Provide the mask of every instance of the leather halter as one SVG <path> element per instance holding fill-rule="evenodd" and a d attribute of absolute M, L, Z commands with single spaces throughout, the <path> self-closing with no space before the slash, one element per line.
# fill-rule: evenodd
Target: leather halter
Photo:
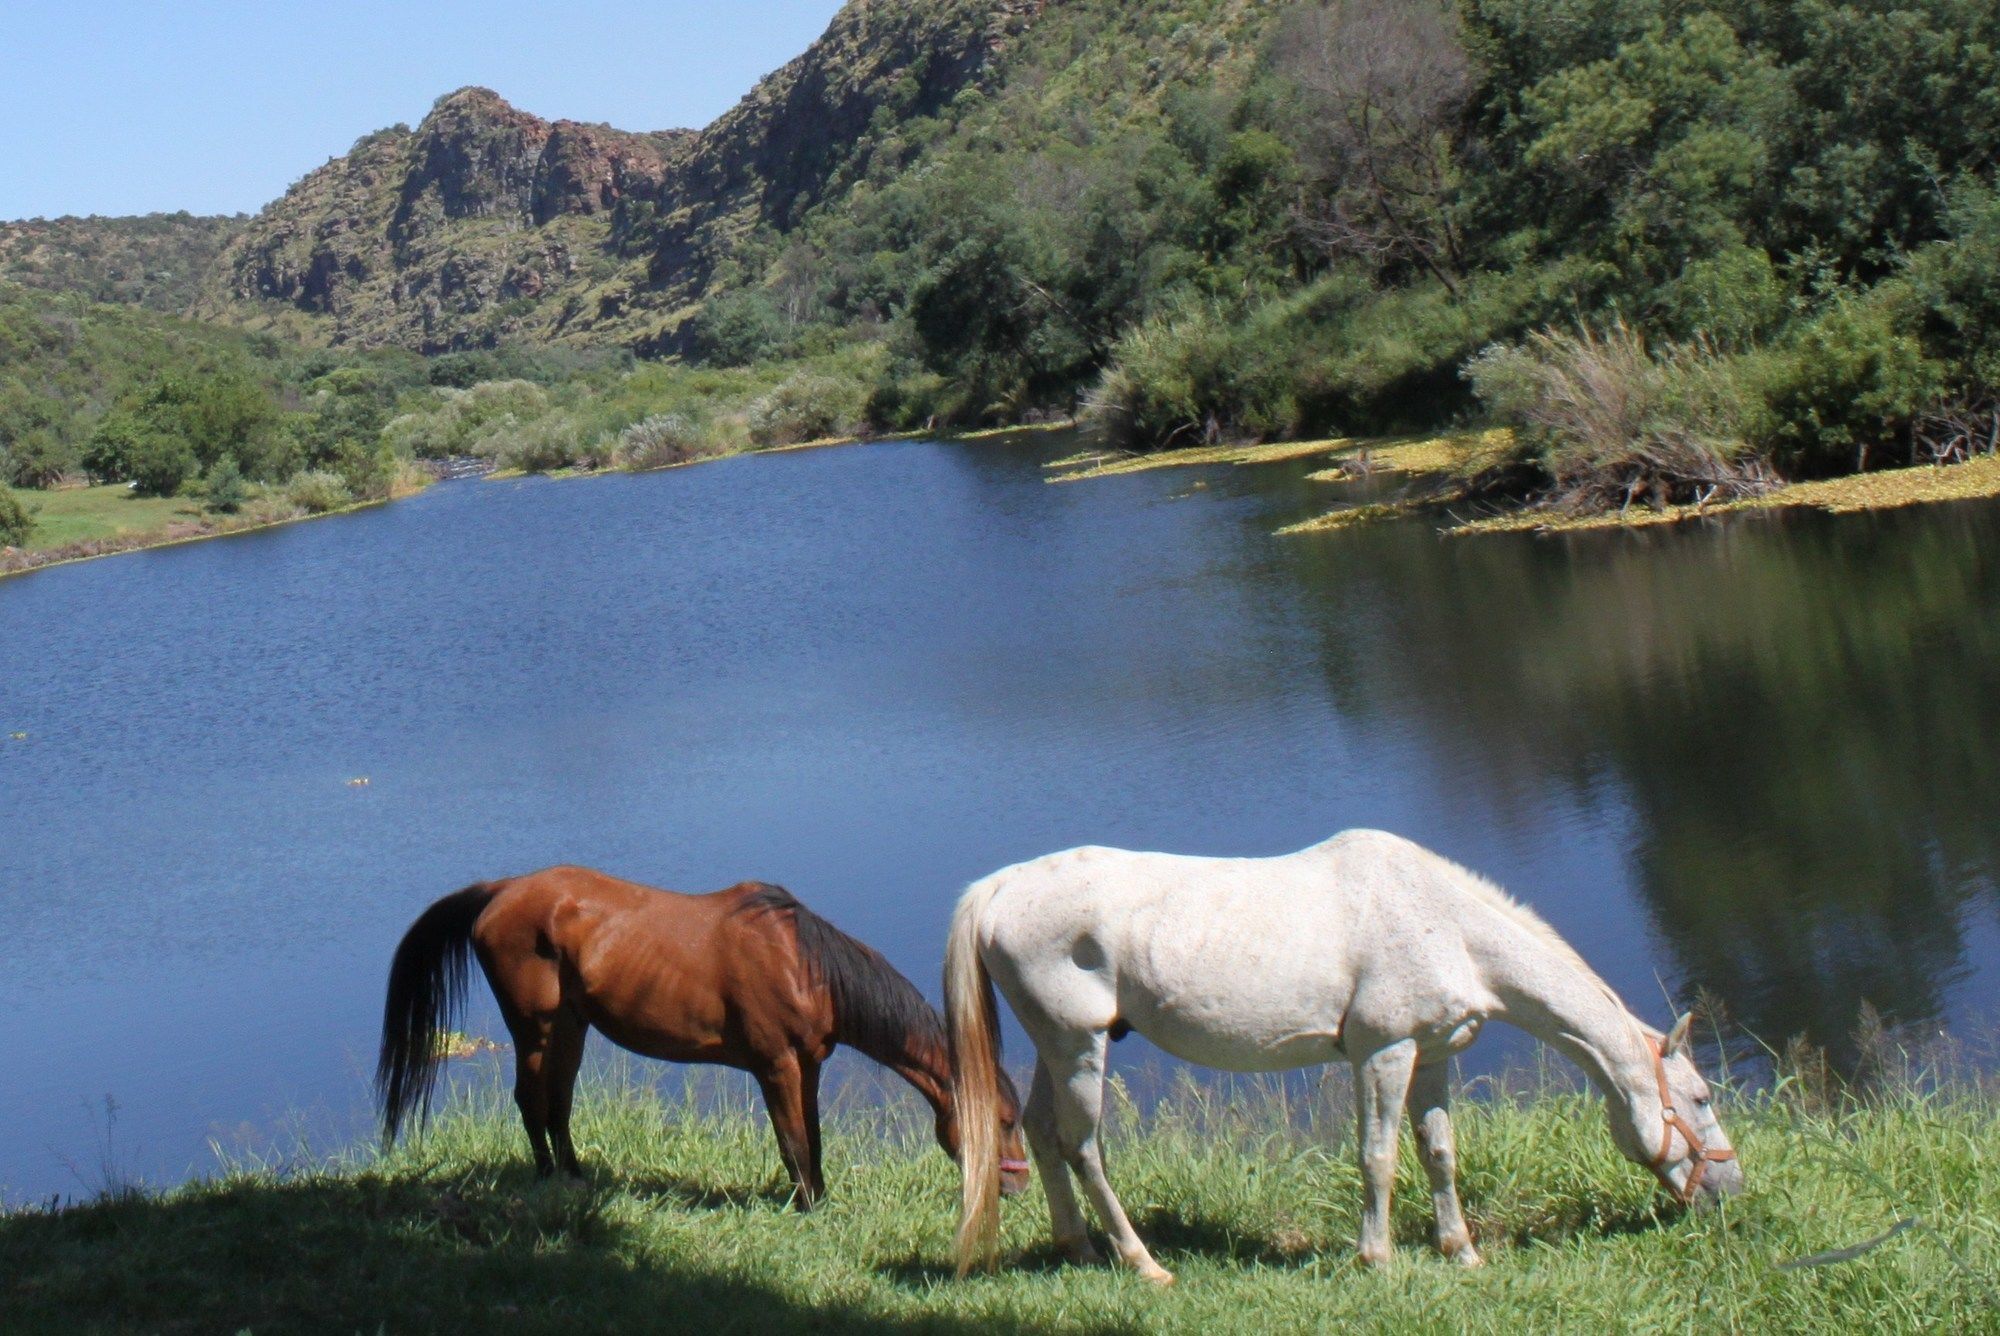
<path fill-rule="evenodd" d="M 1654 1050 L 1654 1063 L 1662 1110 L 1663 1123 L 1661 1147 L 1650 1167 L 1668 1191 L 1684 1204 L 1691 1203 L 1711 1163 L 1730 1161 L 1737 1157 L 1731 1148 L 1710 1149 L 1675 1107 L 1665 1071 L 1666 1045 L 1664 1038 Z M 1672 1133 L 1679 1131 L 1688 1146 L 1693 1165 L 1684 1184 L 1677 1189 L 1667 1171 L 1671 1149 Z"/>

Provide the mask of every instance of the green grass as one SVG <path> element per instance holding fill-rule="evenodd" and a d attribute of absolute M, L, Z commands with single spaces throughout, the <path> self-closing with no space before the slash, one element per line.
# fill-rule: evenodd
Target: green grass
<path fill-rule="evenodd" d="M 200 520 L 200 503 L 183 498 L 138 497 L 121 483 L 50 491 L 21 490 L 16 493 L 34 514 L 35 525 L 26 548 L 32 551 L 133 534 L 161 531 L 176 523 Z"/>
<path fill-rule="evenodd" d="M 249 1167 L 162 1194 L 118 1193 L 86 1205 L 0 1215 L 0 1326 L 12 1330 L 260 1331 L 961 1329 L 977 1327 L 1215 1332 L 1347 1328 L 1370 1331 L 2000 1330 L 2000 1131 L 1991 1087 L 1918 1088 L 1832 1113 L 1783 1095 L 1739 1098 L 1727 1116 L 1751 1185 L 1719 1212 L 1689 1214 L 1667 1205 L 1647 1176 L 1615 1155 L 1592 1100 L 1558 1091 L 1465 1101 L 1460 1116 L 1462 1191 L 1488 1266 L 1468 1274 L 1427 1252 L 1428 1196 L 1407 1150 L 1395 1218 L 1401 1253 L 1386 1271 L 1366 1272 L 1352 1259 L 1359 1176 L 1334 1129 L 1347 1121 L 1325 1096 L 1301 1102 L 1270 1083 L 1180 1089 L 1143 1118 L 1125 1101 L 1110 1131 L 1112 1177 L 1140 1229 L 1179 1284 L 1159 1292 L 1121 1271 L 1056 1263 L 1039 1189 L 1005 1204 L 1003 1271 L 958 1282 L 949 1271 L 956 1177 L 905 1101 L 836 1112 L 827 1142 L 831 1198 L 810 1217 L 790 1212 L 769 1131 L 750 1103 L 678 1103 L 616 1075 L 596 1081 L 580 1104 L 577 1131 L 590 1171 L 586 1184 L 535 1181 L 509 1101 L 487 1080 L 463 1090 L 422 1141 L 384 1158 L 363 1150 L 301 1167 Z M 1854 1259 L 1789 1270 L 1782 1263 L 1863 1242 L 1912 1217 L 1921 1221 Z"/>

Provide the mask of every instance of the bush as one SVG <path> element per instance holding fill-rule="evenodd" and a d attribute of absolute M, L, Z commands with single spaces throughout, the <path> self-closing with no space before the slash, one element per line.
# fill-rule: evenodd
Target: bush
<path fill-rule="evenodd" d="M 132 459 L 137 452 L 144 432 L 137 420 L 125 412 L 114 410 L 99 422 L 87 445 L 82 458 L 83 467 L 92 481 L 101 484 L 125 481 L 131 478 Z"/>
<path fill-rule="evenodd" d="M 544 472 L 568 466 L 577 460 L 581 452 L 580 433 L 577 423 L 567 415 L 549 414 L 494 434 L 499 444 L 494 456 L 501 467 L 531 472 Z"/>
<path fill-rule="evenodd" d="M 1491 412 L 1516 426 L 1521 446 L 1545 470 L 1551 485 L 1543 500 L 1566 509 L 1597 510 L 1621 507 L 1640 497 L 1659 503 L 1744 495 L 1767 489 L 1775 480 L 1763 459 L 1745 445 L 1747 430 L 1757 416 L 1756 392 L 1742 384 L 1741 368 L 1703 344 L 1671 345 L 1651 353 L 1640 335 L 1620 320 L 1601 332 L 1585 327 L 1574 333 L 1544 329 L 1520 345 L 1493 345 L 1469 362 L 1464 373 Z"/>
<path fill-rule="evenodd" d="M 1220 311 L 1205 303 L 1152 319 L 1131 330 L 1119 342 L 1091 400 L 1088 415 L 1111 442 L 1123 448 L 1141 450 L 1214 443 L 1224 438 L 1260 437 L 1287 433 L 1296 425 L 1297 409 L 1284 378 L 1264 374 L 1261 353 L 1238 336 Z"/>
<path fill-rule="evenodd" d="M 357 441 L 349 441 L 338 447 L 330 461 L 332 469 L 341 479 L 345 490 L 353 500 L 382 500 L 390 495 L 400 467 L 400 459 L 391 449 L 382 445 L 367 446 Z"/>
<path fill-rule="evenodd" d="M 217 462 L 209 471 L 203 480 L 203 490 L 208 508 L 221 513 L 235 513 L 248 497 L 241 470 L 233 459 L 225 457 Z"/>
<path fill-rule="evenodd" d="M 0 485 L 10 484 L 17 487 L 44 488 L 54 486 L 80 466 L 80 452 L 53 430 L 39 426 L 13 438 L 0 452 Z"/>
<path fill-rule="evenodd" d="M 172 497 L 197 472 L 198 462 L 192 447 L 181 438 L 143 429 L 132 442 L 127 464 L 129 477 L 141 495 Z"/>
<path fill-rule="evenodd" d="M 13 491 L 4 485 L 0 485 L 0 546 L 21 546 L 26 543 L 34 527 L 33 517 Z"/>
<path fill-rule="evenodd" d="M 690 320 L 686 338 L 689 355 L 695 361 L 721 367 L 742 367 L 776 356 L 787 332 L 783 318 L 764 294 L 752 291 L 735 291 L 715 296 Z"/>
<path fill-rule="evenodd" d="M 1826 474 L 1867 468 L 1871 452 L 1893 449 L 1899 457 L 1909 454 L 1910 434 L 1915 420 L 1945 396 L 1946 367 L 1927 358 L 1915 335 L 1904 330 L 1892 304 L 1841 299 L 1764 360 L 1764 396 L 1771 412 L 1760 442 L 1789 473 Z"/>
<path fill-rule="evenodd" d="M 858 432 L 866 393 L 858 382 L 823 374 L 800 371 L 751 404 L 749 412 L 750 437 L 760 445 L 788 444 Z"/>
<path fill-rule="evenodd" d="M 291 504 L 309 513 L 317 514 L 339 509 L 352 503 L 354 499 L 348 490 L 345 482 L 339 474 L 323 470 L 309 470 L 296 475 L 287 482 L 284 488 L 285 499 Z"/>
<path fill-rule="evenodd" d="M 612 458 L 617 467 L 635 470 L 654 469 L 726 453 L 726 443 L 712 427 L 687 413 L 654 414 L 620 432 Z"/>

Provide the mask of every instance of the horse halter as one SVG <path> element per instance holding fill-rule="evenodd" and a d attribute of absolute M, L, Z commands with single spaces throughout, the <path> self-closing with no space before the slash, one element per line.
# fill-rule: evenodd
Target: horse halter
<path fill-rule="evenodd" d="M 1660 1148 L 1650 1167 L 1666 1189 L 1684 1205 L 1691 1203 L 1711 1163 L 1733 1160 L 1736 1156 L 1733 1148 L 1710 1149 L 1674 1105 L 1665 1070 L 1666 1043 L 1663 1039 L 1654 1050 L 1655 1072 L 1662 1106 L 1663 1128 Z M 1693 1165 L 1683 1186 L 1676 1188 L 1667 1172 L 1673 1131 L 1679 1131 L 1688 1146 Z"/>

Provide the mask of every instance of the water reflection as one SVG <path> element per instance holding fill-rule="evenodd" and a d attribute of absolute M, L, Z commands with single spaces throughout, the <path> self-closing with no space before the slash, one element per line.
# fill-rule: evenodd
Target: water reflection
<path fill-rule="evenodd" d="M 1945 1015 L 1948 990 L 1970 972 L 1966 934 L 1980 906 L 1995 907 L 2000 772 L 1992 744 L 2000 734 L 2000 541 L 1991 505 L 1849 517 L 1789 516 L 1683 531 L 1545 538 L 1438 538 L 1415 525 L 1299 541 L 1289 556 L 1301 584 L 1320 590 L 1325 672 L 1342 710 L 1403 719 L 1436 751 L 1500 796 L 1554 784 L 1630 805 L 1635 885 L 1679 963 L 1682 992 L 1703 986 L 1720 995 L 1739 1024 L 1774 1041 L 1801 1032 L 1843 1054 L 1864 1000 L 1895 1021 L 1924 1021 Z"/>

